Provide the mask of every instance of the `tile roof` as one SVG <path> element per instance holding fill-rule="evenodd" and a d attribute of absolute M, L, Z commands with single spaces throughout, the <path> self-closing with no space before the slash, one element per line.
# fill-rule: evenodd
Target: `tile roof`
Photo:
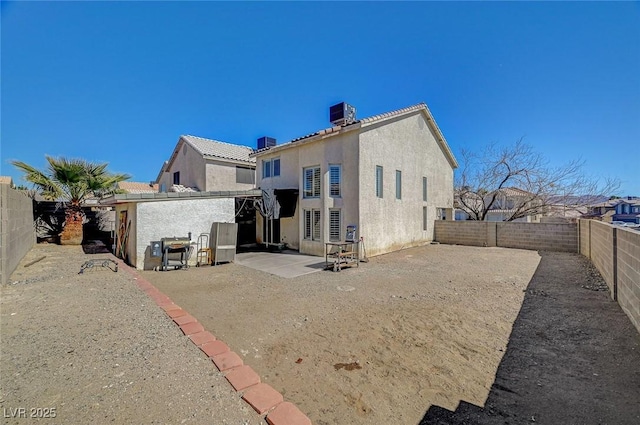
<path fill-rule="evenodd" d="M 277 146 L 269 148 L 269 147 L 254 151 L 253 155 L 267 151 L 271 149 L 280 148 L 284 146 L 289 146 L 294 143 L 299 142 L 319 136 L 325 136 L 342 132 L 379 122 L 386 119 L 402 116 L 413 112 L 422 111 L 427 115 L 427 121 L 432 125 L 436 135 L 436 139 L 438 143 L 442 148 L 449 159 L 451 164 L 456 168 L 458 164 L 445 139 L 426 104 L 422 102 L 415 105 L 357 120 L 353 123 L 342 126 L 333 126 L 296 138 Z"/>
<path fill-rule="evenodd" d="M 150 185 L 149 183 L 139 182 L 135 182 L 123 181 L 118 183 L 118 188 L 126 192 L 131 194 L 142 193 L 155 193 L 159 191 L 159 186 L 156 184 Z"/>
<path fill-rule="evenodd" d="M 173 184 L 169 189 L 168 191 L 171 192 L 185 193 L 188 192 L 201 192 L 197 189 L 199 188 L 185 186 L 183 185 L 177 184 Z"/>
<path fill-rule="evenodd" d="M 254 150 L 250 147 L 233 144 L 199 137 L 190 135 L 184 135 L 180 138 L 190 144 L 194 149 L 205 157 L 228 159 L 236 161 L 240 161 L 254 164 L 256 160 L 249 156 Z"/>
<path fill-rule="evenodd" d="M 4 184 L 11 185 L 12 183 L 12 178 L 9 176 L 0 176 L 0 184 Z"/>
<path fill-rule="evenodd" d="M 509 197 L 530 196 L 534 196 L 534 194 L 525 190 L 514 187 L 506 187 L 499 190 L 502 193 L 506 196 Z"/>

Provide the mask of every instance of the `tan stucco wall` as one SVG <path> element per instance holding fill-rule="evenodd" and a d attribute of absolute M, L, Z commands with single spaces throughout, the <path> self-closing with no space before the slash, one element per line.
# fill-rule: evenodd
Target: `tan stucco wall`
<path fill-rule="evenodd" d="M 168 191 L 173 183 L 173 173 L 179 171 L 180 173 L 180 184 L 185 186 L 196 187 L 201 190 L 205 191 L 205 161 L 200 153 L 187 144 L 183 142 L 177 155 L 168 172 L 164 172 L 159 182 L 161 186 L 163 183 Z M 218 189 L 221 190 L 235 190 L 233 189 Z"/>
<path fill-rule="evenodd" d="M 410 116 L 383 122 L 365 129 L 360 136 L 359 156 L 360 180 L 360 235 L 364 237 L 368 256 L 371 256 L 426 243 L 433 239 L 434 223 L 437 208 L 453 208 L 453 170 L 422 114 L 417 112 Z M 375 181 L 376 166 L 383 166 L 383 198 L 376 198 Z M 396 199 L 395 170 L 402 171 L 402 199 Z M 422 189 L 422 177 L 427 177 L 428 185 L 427 203 L 423 202 Z M 428 230 L 423 231 L 423 206 L 427 207 Z"/>
<path fill-rule="evenodd" d="M 300 194 L 296 220 L 281 220 L 281 234 L 286 235 L 289 245 L 303 253 L 324 256 L 324 242 L 329 241 L 329 208 L 340 208 L 342 216 L 341 231 L 343 239 L 347 225 L 358 225 L 358 235 L 364 237 L 368 256 L 375 255 L 411 246 L 427 243 L 433 239 L 433 224 L 437 208 L 453 208 L 453 169 L 434 137 L 421 112 L 416 114 L 382 122 L 376 125 L 311 142 L 302 142 L 292 148 L 259 156 L 257 166 L 258 186 L 262 188 L 299 188 Z M 320 166 L 322 175 L 321 196 L 316 199 L 304 199 L 303 194 L 303 168 Z M 304 240 L 304 223 L 302 211 L 306 209 L 318 209 L 322 210 L 321 241 Z M 342 172 L 341 198 L 329 197 L 329 179 L 328 168 L 330 164 L 340 164 Z M 281 177 L 262 179 L 262 160 L 280 157 Z M 375 196 L 375 174 L 376 164 L 384 167 L 384 195 L 381 200 Z M 402 170 L 402 200 L 395 199 L 395 170 Z M 422 177 L 428 177 L 428 199 L 426 203 L 422 201 Z M 423 206 L 428 206 L 428 229 L 423 231 Z M 257 222 L 257 237 L 262 238 L 262 222 Z M 299 242 L 298 247 L 294 242 L 294 236 Z"/>
<path fill-rule="evenodd" d="M 206 160 L 206 183 L 201 190 L 210 191 L 224 191 L 249 190 L 254 188 L 255 184 L 245 184 L 236 182 L 236 165 L 213 160 Z M 251 166 L 247 164 L 237 164 L 238 166 L 247 167 Z"/>
<path fill-rule="evenodd" d="M 260 157 L 257 164 L 258 186 L 263 189 L 272 188 L 298 188 L 300 192 L 295 216 L 291 219 L 281 219 L 281 239 L 291 247 L 303 253 L 324 256 L 324 242 L 329 240 L 329 208 L 341 208 L 341 232 L 344 236 L 347 225 L 358 223 L 358 137 L 357 132 L 351 132 L 313 143 L 300 144 L 297 148 L 285 150 L 275 154 Z M 303 209 L 320 209 L 322 218 L 321 227 L 322 241 L 303 240 L 304 230 L 304 222 L 302 213 Z M 303 194 L 303 168 L 320 166 L 322 178 L 320 198 L 304 199 Z M 329 197 L 329 164 L 341 164 L 342 178 L 341 197 Z M 281 176 L 262 179 L 262 161 L 280 156 Z M 262 238 L 262 223 L 260 220 L 257 224 L 257 236 Z"/>

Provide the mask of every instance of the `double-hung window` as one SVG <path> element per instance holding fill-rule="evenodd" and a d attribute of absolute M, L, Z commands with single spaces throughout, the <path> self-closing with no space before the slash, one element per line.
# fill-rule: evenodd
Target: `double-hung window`
<path fill-rule="evenodd" d="M 303 185 L 304 189 L 303 196 L 305 198 L 319 198 L 320 196 L 321 180 L 320 167 L 310 167 L 303 169 Z"/>
<path fill-rule="evenodd" d="M 383 167 L 381 166 L 376 166 L 376 174 L 375 179 L 376 191 L 376 195 L 379 199 L 383 197 Z"/>
<path fill-rule="evenodd" d="M 275 177 L 280 176 L 280 158 L 270 158 L 272 159 L 262 160 L 262 177 L 264 178 Z"/>
<path fill-rule="evenodd" d="M 320 240 L 321 236 L 320 227 L 321 217 L 320 210 L 316 209 L 309 209 L 304 211 L 304 239 L 309 240 Z"/>
<path fill-rule="evenodd" d="M 329 195 L 332 197 L 341 197 L 341 166 L 337 164 L 332 164 L 334 165 L 329 165 Z"/>

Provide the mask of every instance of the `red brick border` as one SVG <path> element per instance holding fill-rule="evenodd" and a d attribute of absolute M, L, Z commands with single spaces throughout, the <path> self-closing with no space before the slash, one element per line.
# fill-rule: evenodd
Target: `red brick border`
<path fill-rule="evenodd" d="M 311 420 L 292 403 L 284 401 L 282 394 L 267 384 L 261 383 L 261 379 L 251 367 L 243 364 L 241 357 L 234 352 L 222 341 L 216 339 L 214 335 L 204 329 L 197 319 L 174 303 L 169 297 L 162 293 L 147 280 L 138 275 L 136 271 L 121 260 L 117 259 L 119 268 L 125 270 L 132 275 L 139 289 L 148 295 L 160 307 L 164 310 L 168 317 L 178 325 L 183 333 L 188 336 L 192 343 L 204 352 L 221 372 L 225 373 L 225 378 L 236 391 L 243 392 L 242 399 L 246 402 L 261 415 L 266 414 L 266 422 L 271 425 L 312 425 Z"/>

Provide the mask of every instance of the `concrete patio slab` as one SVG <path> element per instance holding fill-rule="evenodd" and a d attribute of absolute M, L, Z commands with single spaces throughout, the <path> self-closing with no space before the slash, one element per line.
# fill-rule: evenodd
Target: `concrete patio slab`
<path fill-rule="evenodd" d="M 323 257 L 310 256 L 301 254 L 294 251 L 285 251 L 280 253 L 264 252 L 260 252 L 240 253 L 236 255 L 236 263 L 240 265 L 286 278 L 292 278 L 316 272 L 324 269 L 325 265 L 325 261 Z"/>

